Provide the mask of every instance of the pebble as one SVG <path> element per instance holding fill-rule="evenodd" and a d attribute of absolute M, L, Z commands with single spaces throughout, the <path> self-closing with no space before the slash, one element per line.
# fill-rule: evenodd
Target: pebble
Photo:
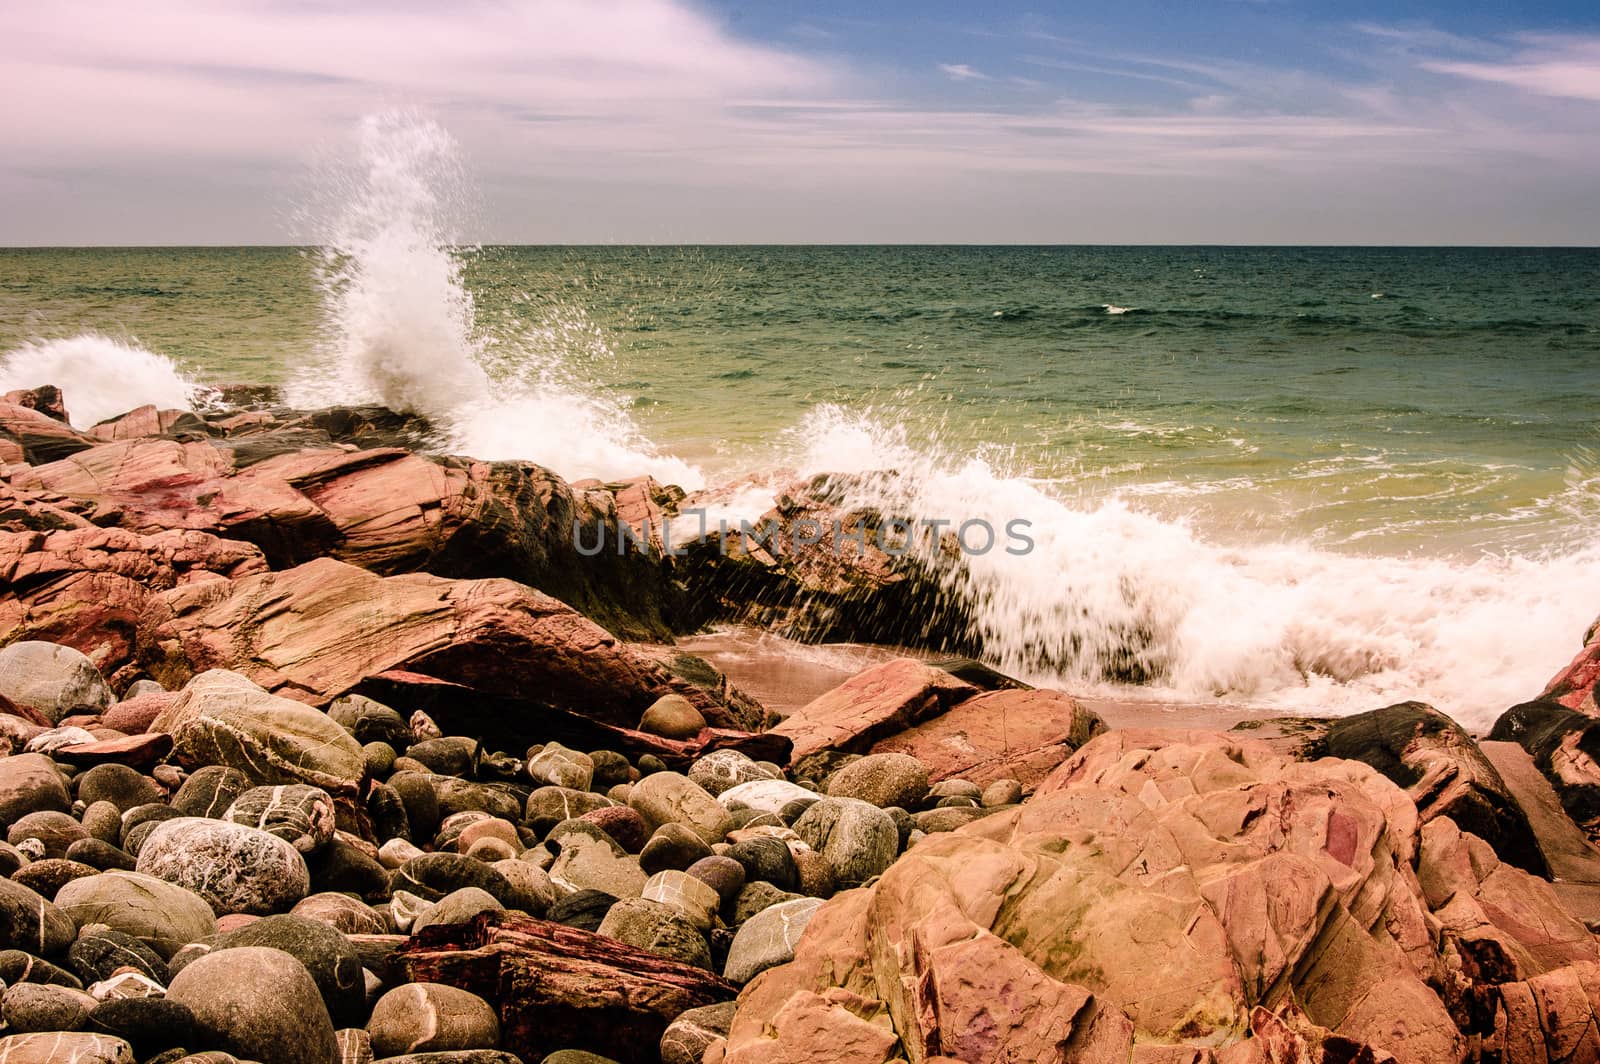
<path fill-rule="evenodd" d="M 375 1054 L 382 1058 L 408 1053 L 497 1048 L 499 1040 L 499 1023 L 493 1009 L 479 997 L 458 988 L 432 983 L 411 983 L 387 991 L 377 1003 L 367 1027 Z"/>

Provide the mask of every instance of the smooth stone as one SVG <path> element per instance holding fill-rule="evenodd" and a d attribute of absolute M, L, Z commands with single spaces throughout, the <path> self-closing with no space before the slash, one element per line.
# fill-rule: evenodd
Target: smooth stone
<path fill-rule="evenodd" d="M 328 892 L 322 892 L 305 897 L 291 909 L 291 915 L 322 923 L 345 935 L 387 933 L 387 924 L 383 917 L 368 904 L 347 894 Z"/>
<path fill-rule="evenodd" d="M 43 811 L 67 812 L 73 805 L 66 786 L 54 762 L 46 755 L 25 753 L 0 758 L 0 821 L 8 825 L 28 814 Z"/>
<path fill-rule="evenodd" d="M 614 840 L 628 853 L 638 854 L 647 842 L 651 834 L 649 825 L 638 812 L 627 806 L 613 806 L 592 810 L 583 814 L 579 819 L 598 827 Z"/>
<path fill-rule="evenodd" d="M 902 753 L 879 753 L 867 755 L 841 768 L 830 777 L 827 786 L 828 796 L 858 799 L 879 807 L 898 806 L 904 808 L 914 807 L 926 797 L 930 785 L 928 768 L 918 758 Z"/>
<path fill-rule="evenodd" d="M 365 1000 L 361 958 L 345 935 L 323 923 L 289 914 L 264 917 L 246 926 L 218 936 L 211 945 L 210 956 L 244 948 L 270 948 L 284 952 L 299 961 L 314 980 L 332 1021 L 339 1026 L 354 1025 L 363 1017 Z"/>
<path fill-rule="evenodd" d="M 418 1053 L 386 1057 L 373 1064 L 526 1064 L 521 1058 L 510 1053 L 497 1050 L 483 1049 Z"/>
<path fill-rule="evenodd" d="M 406 1053 L 497 1048 L 499 1040 L 499 1022 L 493 1008 L 481 998 L 464 990 L 441 984 L 417 982 L 397 987 L 382 996 L 374 1007 L 367 1029 L 371 1036 L 373 1052 L 383 1058 Z"/>
<path fill-rule="evenodd" d="M 477 887 L 464 887 L 448 894 L 415 918 L 410 933 L 414 935 L 431 926 L 458 924 L 467 922 L 482 912 L 503 911 L 505 907 L 493 896 Z"/>
<path fill-rule="evenodd" d="M 746 872 L 744 866 L 731 856 L 715 854 L 697 861 L 686 870 L 687 874 L 707 884 L 716 892 L 721 902 L 726 902 L 736 896 L 746 881 Z"/>
<path fill-rule="evenodd" d="M 605 790 L 615 785 L 630 782 L 632 767 L 627 758 L 619 752 L 608 750 L 599 750 L 588 753 L 594 768 L 590 786 L 597 790 Z"/>
<path fill-rule="evenodd" d="M 816 801 L 818 797 L 815 793 L 786 780 L 775 779 L 771 780 L 757 780 L 739 784 L 723 792 L 718 799 L 726 805 L 739 804 L 762 813 L 778 814 L 791 802 L 800 801 L 809 803 Z"/>
<path fill-rule="evenodd" d="M 35 891 L 45 897 L 54 897 L 61 887 L 74 879 L 98 874 L 101 869 L 79 861 L 63 858 L 50 858 L 34 862 L 13 873 L 12 880 Z M 80 841 L 88 843 L 98 841 L 85 839 Z"/>
<path fill-rule="evenodd" d="M 404 889 L 429 901 L 438 901 L 448 894 L 463 887 L 478 887 L 496 898 L 509 908 L 521 908 L 516 892 L 509 882 L 489 865 L 460 854 L 446 853 L 426 853 L 408 862 L 391 875 L 391 889 Z"/>
<path fill-rule="evenodd" d="M 111 978 L 121 969 L 131 967 L 159 982 L 165 982 L 169 975 L 165 961 L 144 942 L 123 932 L 104 929 L 91 933 L 83 933 L 70 947 L 67 954 L 67 965 L 87 985 Z"/>
<path fill-rule="evenodd" d="M 421 839 L 432 835 L 437 828 L 441 819 L 437 793 L 428 774 L 423 773 L 398 771 L 398 762 L 395 771 L 387 781 L 387 786 L 395 791 L 404 806 L 408 824 L 415 837 Z"/>
<path fill-rule="evenodd" d="M 723 1002 L 690 1009 L 678 1015 L 667 1027 L 663 1034 L 659 1048 L 661 1064 L 701 1064 L 710 1045 L 727 1034 L 736 1011 L 736 1002 Z"/>
<path fill-rule="evenodd" d="M 174 977 L 166 997 L 190 1008 L 208 1042 L 243 1059 L 257 1060 L 263 1064 L 341 1064 L 333 1026 L 314 979 L 298 959 L 280 950 L 264 947 L 242 947 L 214 952 L 191 963 Z"/>
<path fill-rule="evenodd" d="M 89 836 L 79 821 L 67 813 L 54 811 L 42 811 L 27 814 L 14 822 L 8 830 L 6 841 L 13 846 L 20 846 L 26 839 L 38 839 L 44 846 L 44 858 L 63 858 L 70 844 Z"/>
<path fill-rule="evenodd" d="M 585 1051 L 573 1049 L 563 1049 L 550 1054 L 544 1057 L 540 1064 L 620 1064 L 614 1059 Z"/>
<path fill-rule="evenodd" d="M 535 756 L 529 759 L 526 771 L 535 786 L 557 786 L 586 792 L 593 781 L 594 761 L 586 754 L 565 747 L 557 743 L 549 743 Z"/>
<path fill-rule="evenodd" d="M 457 812 L 468 811 L 485 812 L 492 816 L 514 821 L 523 814 L 529 794 L 528 788 L 506 783 L 477 782 L 436 775 L 431 778 L 437 798 L 440 817 L 447 817 Z"/>
<path fill-rule="evenodd" d="M 610 909 L 618 902 L 617 898 L 599 891 L 585 890 L 557 899 L 547 910 L 545 918 L 553 922 L 591 932 L 597 932 Z"/>
<path fill-rule="evenodd" d="M 683 871 L 667 870 L 655 874 L 646 882 L 641 893 L 642 898 L 671 906 L 679 911 L 702 933 L 710 930 L 721 901 L 717 892 L 706 883 Z"/>
<path fill-rule="evenodd" d="M 123 1039 L 87 1032 L 48 1032 L 13 1035 L 0 1039 L 0 1061 L 4 1064 L 135 1064 L 136 1060 L 132 1047 Z"/>
<path fill-rule="evenodd" d="M 56 906 L 79 927 L 100 923 L 142 941 L 163 958 L 169 958 L 184 945 L 215 933 L 216 915 L 203 898 L 179 886 L 136 872 L 113 871 L 75 880 L 63 886 L 56 896 Z"/>
<path fill-rule="evenodd" d="M 711 752 L 693 762 L 688 771 L 688 778 L 714 796 L 719 796 L 736 786 L 751 782 L 779 778 L 777 774 L 761 766 L 743 753 L 733 750 L 724 749 Z"/>
<path fill-rule="evenodd" d="M 362 752 L 367 774 L 375 778 L 386 777 L 392 772 L 398 755 L 393 747 L 385 742 L 370 742 L 362 745 Z"/>
<path fill-rule="evenodd" d="M 795 949 L 806 926 L 822 903 L 820 899 L 808 897 L 768 906 L 746 920 L 734 937 L 724 969 L 724 977 L 735 983 L 745 983 L 760 972 L 793 959 Z"/>
<path fill-rule="evenodd" d="M 733 902 L 733 924 L 741 925 L 761 911 L 779 903 L 803 898 L 803 895 L 782 890 L 771 883 L 763 881 L 756 881 L 746 884 Z"/>
<path fill-rule="evenodd" d="M 736 861 L 743 867 L 746 880 L 765 880 L 785 890 L 791 890 L 797 886 L 798 878 L 795 863 L 788 846 L 780 839 L 769 837 L 755 837 L 741 840 L 732 844 L 726 857 Z"/>
<path fill-rule="evenodd" d="M 131 683 L 124 692 L 121 701 L 127 702 L 145 695 L 166 693 L 166 689 L 158 681 L 148 678 L 142 678 Z"/>
<path fill-rule="evenodd" d="M 0 694 L 18 704 L 32 708 L 54 723 L 74 713 L 86 712 L 96 714 L 114 703 L 115 698 L 99 671 L 88 657 L 74 648 L 42 641 L 21 641 L 0 649 Z"/>
<path fill-rule="evenodd" d="M 457 836 L 455 842 L 458 852 L 468 852 L 475 843 L 483 839 L 492 839 L 503 842 L 519 851 L 521 847 L 521 839 L 514 824 L 507 820 L 491 817 L 486 817 L 465 826 Z"/>
<path fill-rule="evenodd" d="M 305 784 L 253 787 L 237 796 L 220 819 L 260 830 L 286 841 L 303 854 L 313 853 L 332 840 L 336 827 L 336 815 L 333 799 L 325 790 Z"/>
<path fill-rule="evenodd" d="M 846 798 L 826 798 L 810 807 L 794 825 L 794 830 L 807 845 L 826 859 L 837 887 L 858 886 L 887 869 L 897 857 L 899 834 L 892 817 L 881 809 L 864 801 Z"/>
<path fill-rule="evenodd" d="M 327 709 L 328 716 L 347 731 L 360 743 L 384 742 L 397 750 L 404 750 L 415 741 L 408 725 L 398 712 L 372 699 L 351 693 L 334 700 Z"/>
<path fill-rule="evenodd" d="M 974 806 L 963 807 L 939 807 L 914 814 L 918 829 L 927 834 L 953 831 L 981 818 L 987 811 Z"/>
<path fill-rule="evenodd" d="M 8 984 L 29 983 L 41 983 L 82 989 L 82 982 L 68 971 L 50 962 L 34 956 L 22 950 L 11 949 L 0 951 L 0 983 Z"/>
<path fill-rule="evenodd" d="M 982 791 L 977 785 L 964 779 L 954 778 L 940 781 L 931 785 L 927 795 L 928 800 L 936 801 L 949 797 L 964 797 L 977 801 L 981 799 Z"/>
<path fill-rule="evenodd" d="M 95 999 L 82 991 L 63 986 L 37 983 L 20 983 L 6 989 L 0 1000 L 0 1010 L 8 1029 L 17 1033 L 31 1033 L 51 1031 L 67 1032 L 81 1029 L 96 1003 Z"/>
<path fill-rule="evenodd" d="M 460 736 L 434 738 L 414 743 L 406 750 L 406 757 L 425 766 L 431 773 L 447 776 L 462 776 L 471 769 L 477 746 L 472 740 Z"/>
<path fill-rule="evenodd" d="M 121 842 L 123 810 L 112 802 L 103 800 L 88 804 L 81 818 L 84 828 L 91 838 L 116 846 Z"/>
<path fill-rule="evenodd" d="M 825 898 L 830 896 L 838 889 L 830 862 L 824 855 L 808 848 L 790 850 L 796 871 L 796 890 L 806 896 Z"/>
<path fill-rule="evenodd" d="M 597 932 L 615 938 L 629 945 L 655 952 L 687 964 L 710 970 L 712 966 L 709 944 L 693 922 L 674 906 L 642 898 L 630 898 L 619 901 L 609 909 Z"/>
<path fill-rule="evenodd" d="M 242 675 L 215 668 L 192 678 L 165 711 L 152 724 L 152 730 L 171 734 L 179 760 L 187 764 L 231 766 L 245 773 L 256 784 L 306 783 L 339 793 L 354 793 L 364 775 L 365 765 L 359 743 L 318 708 L 270 694 Z"/>
<path fill-rule="evenodd" d="M 984 788 L 980 796 L 981 805 L 988 808 L 1019 804 L 1023 799 L 1023 788 L 1021 783 L 1014 779 L 997 779 Z"/>
<path fill-rule="evenodd" d="M 136 871 L 187 888 L 206 900 L 218 914 L 245 913 L 260 915 L 286 911 L 310 892 L 310 874 L 301 853 L 284 840 L 259 829 L 225 821 L 196 818 L 180 818 L 162 823 L 144 842 L 138 855 Z"/>
<path fill-rule="evenodd" d="M 522 902 L 519 907 L 531 915 L 538 916 L 544 914 L 556 898 L 557 891 L 547 872 L 531 862 L 519 859 L 507 859 L 494 862 L 492 867 L 505 878 Z"/>
<path fill-rule="evenodd" d="M 87 1026 L 93 1031 L 121 1038 L 131 1044 L 136 1054 L 142 1058 L 167 1049 L 194 1044 L 197 1028 L 196 1017 L 186 1005 L 162 997 L 112 998 L 97 1004 L 87 1017 Z"/>
<path fill-rule="evenodd" d="M 178 815 L 195 817 L 220 818 L 238 796 L 251 788 L 250 778 L 238 769 L 219 765 L 201 767 L 186 779 L 172 798 L 171 807 Z"/>
<path fill-rule="evenodd" d="M 680 740 L 693 738 L 707 726 L 706 718 L 685 696 L 674 694 L 668 694 L 660 698 L 645 710 L 638 725 L 638 730 L 665 738 Z M 645 768 L 641 762 L 641 772 Z"/>
<path fill-rule="evenodd" d="M 108 800 L 122 813 L 139 805 L 163 801 L 166 795 L 154 780 L 125 765 L 109 763 L 94 766 L 83 773 L 77 780 L 77 798 L 87 804 Z"/>
<path fill-rule="evenodd" d="M 660 772 L 646 777 L 633 786 L 629 796 L 629 805 L 654 827 L 675 823 L 691 828 L 707 845 L 721 841 L 734 826 L 726 808 L 705 790 L 680 773 Z"/>
<path fill-rule="evenodd" d="M 618 845 L 596 827 L 577 822 L 565 822 L 590 828 L 595 835 L 584 834 L 575 830 L 567 832 L 559 840 L 559 851 L 549 871 L 549 878 L 557 887 L 570 892 L 597 890 L 618 898 L 639 896 L 648 878 L 637 860 L 623 853 Z"/>
<path fill-rule="evenodd" d="M 406 839 L 396 838 L 387 841 L 380 847 L 378 859 L 380 864 L 391 870 L 398 868 L 414 858 L 422 855 L 425 852 Z"/>
<path fill-rule="evenodd" d="M 62 726 L 36 734 L 28 740 L 24 747 L 24 752 L 50 754 L 67 747 L 80 746 L 97 742 L 97 737 L 86 729 L 78 726 Z"/>
<path fill-rule="evenodd" d="M 591 811 L 617 805 L 607 797 L 590 792 L 550 786 L 535 789 L 527 799 L 521 818 L 535 830 L 542 832 L 562 821 L 580 817 Z"/>
<path fill-rule="evenodd" d="M 77 935 L 77 928 L 70 915 L 32 889 L 10 880 L 0 879 L 0 949 L 21 949 L 33 954 L 48 957 L 63 952 Z"/>
<path fill-rule="evenodd" d="M 390 888 L 390 873 L 373 857 L 360 848 L 337 836 L 331 842 L 307 860 L 311 878 L 311 889 L 315 892 L 339 892 L 355 894 L 370 901 L 378 900 L 387 895 Z"/>
<path fill-rule="evenodd" d="M 685 870 L 704 857 L 712 855 L 712 850 L 698 834 L 686 826 L 676 823 L 663 825 L 655 831 L 639 854 L 639 866 L 648 874 L 670 869 Z"/>

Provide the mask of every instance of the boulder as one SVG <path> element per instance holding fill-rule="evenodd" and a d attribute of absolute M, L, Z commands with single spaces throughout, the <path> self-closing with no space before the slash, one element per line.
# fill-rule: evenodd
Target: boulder
<path fill-rule="evenodd" d="M 629 793 L 628 804 L 654 828 L 670 823 L 679 824 L 690 829 L 709 845 L 720 842 L 733 827 L 734 823 L 725 806 L 685 776 L 669 772 L 658 772 L 647 776 L 634 785 Z"/>
<path fill-rule="evenodd" d="M 250 947 L 265 947 L 283 951 L 298 960 L 313 978 L 333 1022 L 340 1027 L 358 1024 L 364 1015 L 365 1001 L 362 959 L 345 935 L 323 923 L 297 915 L 270 915 L 237 929 L 217 936 L 210 943 L 210 956 L 226 950 Z"/>
<path fill-rule="evenodd" d="M 948 712 L 874 743 L 871 753 L 907 753 L 925 764 L 932 782 L 959 777 L 982 787 L 1001 779 L 1016 779 L 1028 792 L 1082 745 L 1106 730 L 1101 718 L 1070 697 L 1058 691 L 1009 689 L 983 693 L 957 703 Z"/>
<path fill-rule="evenodd" d="M 868 669 L 802 707 L 772 730 L 793 740 L 793 763 L 824 750 L 864 752 L 880 740 L 942 714 L 955 704 L 977 693 L 975 688 L 944 671 L 904 657 Z"/>
<path fill-rule="evenodd" d="M 1442 815 L 1491 844 L 1501 857 L 1535 874 L 1547 877 L 1550 873 L 1527 818 L 1498 773 L 1462 726 L 1425 703 L 1408 702 L 1342 718 L 1276 721 L 1272 722 L 1295 735 L 1293 755 L 1304 760 L 1332 757 L 1361 761 L 1371 766 L 1409 793 L 1424 823 Z"/>
<path fill-rule="evenodd" d="M 892 752 L 870 754 L 850 763 L 834 773 L 828 780 L 827 791 L 829 796 L 857 799 L 879 807 L 915 808 L 927 795 L 929 787 L 929 770 L 920 760 L 908 754 Z"/>
<path fill-rule="evenodd" d="M 351 736 L 321 712 L 296 701 L 271 695 L 240 674 L 212 669 L 190 680 L 170 707 L 156 718 L 151 729 L 172 734 L 178 759 L 195 766 L 222 766 L 235 769 L 257 784 L 308 784 L 334 794 L 353 795 L 365 773 L 365 761 L 360 747 Z"/>
<path fill-rule="evenodd" d="M 795 835 L 826 860 L 838 887 L 855 887 L 882 873 L 894 863 L 898 850 L 899 832 L 891 816 L 874 805 L 851 798 L 827 798 L 812 804 L 794 824 Z"/>
<path fill-rule="evenodd" d="M 340 1064 L 340 1055 L 333 1027 L 315 982 L 302 964 L 287 953 L 267 947 L 242 947 L 209 954 L 189 964 L 172 981 L 166 998 L 190 1009 L 209 1044 L 220 1047 L 240 1058 L 268 1064 Z"/>
<path fill-rule="evenodd" d="M 25 640 L 0 648 L 0 694 L 20 705 L 28 706 L 43 715 L 53 724 L 68 716 L 79 713 L 95 714 L 109 706 L 115 699 L 96 665 L 81 652 L 68 646 L 34 640 Z"/>
<path fill-rule="evenodd" d="M 375 1005 L 367 1029 L 371 1035 L 373 1052 L 384 1059 L 401 1054 L 496 1048 L 499 1039 L 499 1027 L 495 1012 L 482 998 L 453 986 L 415 981 L 388 991 Z"/>
<path fill-rule="evenodd" d="M 21 754 L 0 758 L 0 822 L 8 825 L 28 814 L 40 811 L 67 811 L 71 806 L 71 800 L 61 776 L 52 760 L 43 754 Z"/>
<path fill-rule="evenodd" d="M 1594 839 L 1600 836 L 1600 718 L 1576 711 L 1554 701 L 1537 700 L 1511 707 L 1497 720 L 1488 737 L 1492 741 L 1516 742 L 1528 752 L 1537 767 L 1549 780 L 1568 815 Z"/>
<path fill-rule="evenodd" d="M 74 880 L 62 887 L 56 897 L 56 905 L 79 927 L 100 923 L 142 941 L 166 960 L 185 945 L 216 933 L 216 916 L 205 900 L 182 887 L 136 872 L 113 871 Z"/>
<path fill-rule="evenodd" d="M 24 394 L 8 392 L 6 398 L 0 402 L 0 462 L 36 465 L 55 462 L 72 454 L 86 450 L 95 444 L 92 438 L 75 430 L 61 419 L 27 405 Z M 13 400 L 13 395 L 23 402 Z"/>
<path fill-rule="evenodd" d="M 132 1046 L 121 1038 L 90 1032 L 52 1032 L 12 1035 L 0 1039 L 0 1060 L 7 1064 L 112 1064 L 135 1064 L 136 1060 Z"/>
<path fill-rule="evenodd" d="M 303 784 L 252 788 L 239 795 L 223 814 L 222 819 L 264 831 L 288 842 L 303 854 L 314 853 L 331 840 L 336 829 L 336 815 L 333 800 L 325 790 Z"/>
<path fill-rule="evenodd" d="M 653 701 L 669 692 L 684 695 L 719 726 L 750 727 L 759 724 L 759 706 L 711 693 L 625 645 L 569 607 L 547 595 L 507 580 L 451 580 L 420 574 L 384 578 L 331 559 L 319 559 L 288 570 L 231 581 L 181 587 L 157 596 L 140 620 L 140 654 L 150 672 L 171 687 L 211 667 L 237 670 L 269 691 L 307 702 L 327 703 L 372 676 L 396 674 L 465 687 L 487 698 L 506 697 L 528 704 L 527 720 L 507 721 L 503 709 L 469 695 L 431 712 L 451 711 L 450 729 L 510 748 L 525 746 L 539 731 L 535 708 L 542 704 L 555 719 L 570 705 L 598 721 L 627 726 Z"/>
<path fill-rule="evenodd" d="M 823 903 L 819 898 L 802 898 L 781 902 L 762 909 L 749 918 L 739 929 L 730 947 L 724 971 L 725 978 L 737 983 L 746 983 L 762 971 L 790 961 L 808 922 Z"/>
<path fill-rule="evenodd" d="M 37 955 L 54 956 L 64 952 L 76 935 L 76 927 L 69 915 L 28 887 L 9 879 L 0 879 L 0 949 L 21 949 Z"/>
<path fill-rule="evenodd" d="M 218 915 L 241 913 L 260 915 L 285 912 L 310 892 L 310 874 L 301 853 L 284 840 L 265 831 L 226 821 L 181 817 L 160 823 L 138 850 L 137 872 L 183 887 L 204 899 Z"/>

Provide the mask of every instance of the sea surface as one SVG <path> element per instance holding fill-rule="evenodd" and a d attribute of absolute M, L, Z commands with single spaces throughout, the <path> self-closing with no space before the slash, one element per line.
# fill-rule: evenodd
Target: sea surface
<path fill-rule="evenodd" d="M 728 506 L 755 516 L 792 472 L 896 470 L 895 502 L 944 519 L 1029 520 L 1037 548 L 1024 557 L 974 557 L 961 583 L 994 661 L 1038 679 L 1092 687 L 1135 632 L 1158 696 L 1256 701 L 1281 708 L 1349 712 L 1415 696 L 1477 727 L 1537 691 L 1571 655 L 1600 606 L 1600 249 L 1211 247 L 460 247 L 433 187 L 449 140 L 404 129 L 377 130 L 344 195 L 315 248 L 0 249 L 0 386 L 60 383 L 76 420 L 88 423 L 141 402 L 204 403 L 211 383 L 277 382 L 297 404 L 374 399 L 429 414 L 467 454 L 540 461 L 571 477 L 650 474 L 694 488 L 743 483 Z M 392 186 L 397 157 L 424 179 Z"/>

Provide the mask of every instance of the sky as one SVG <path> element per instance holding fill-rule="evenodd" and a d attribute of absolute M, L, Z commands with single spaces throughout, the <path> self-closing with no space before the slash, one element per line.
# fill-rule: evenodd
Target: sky
<path fill-rule="evenodd" d="M 1600 244 L 1600 4 L 1231 0 L 1005 3 L 670 0 L 345 0 L 76 0 L 70 4 L 0 3 L 0 245 L 290 243 L 319 171 L 348 147 L 363 114 L 409 107 L 438 121 L 458 140 L 475 207 L 464 240 L 500 243 L 977 243 Z"/>

